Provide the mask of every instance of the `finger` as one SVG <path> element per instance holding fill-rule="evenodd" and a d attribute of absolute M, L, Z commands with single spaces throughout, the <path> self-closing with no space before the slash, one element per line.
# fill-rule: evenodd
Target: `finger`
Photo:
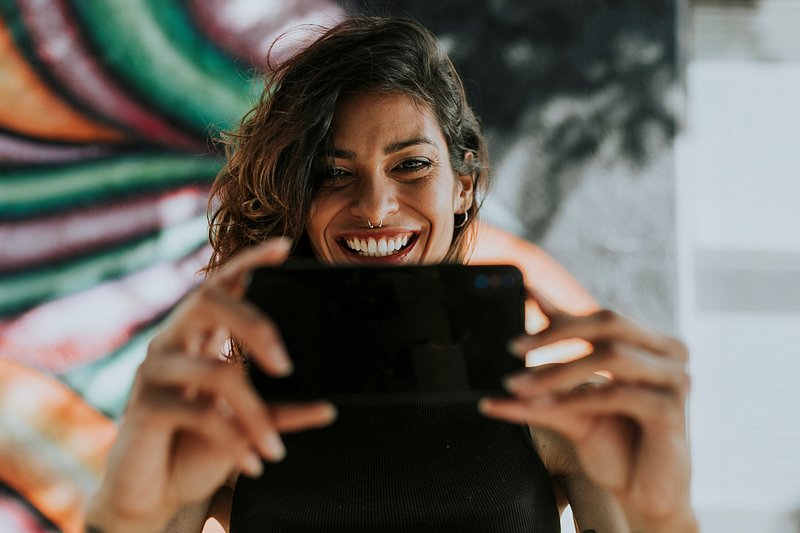
<path fill-rule="evenodd" d="M 225 327 L 217 327 L 211 334 L 207 336 L 206 340 L 201 347 L 201 355 L 207 358 L 223 358 L 224 349 L 230 338 L 230 333 Z"/>
<path fill-rule="evenodd" d="M 618 383 L 623 382 L 642 384 L 655 388 L 673 389 L 683 391 L 688 387 L 688 376 L 683 365 L 677 364 L 674 360 L 654 355 L 628 343 L 599 343 L 593 353 L 573 361 L 520 372 L 509 377 L 505 382 L 508 390 L 519 397 L 528 398 L 545 394 L 568 392 L 587 383 L 606 382 L 609 378 Z M 598 380 L 601 375 L 604 379 Z"/>
<path fill-rule="evenodd" d="M 249 272 L 255 268 L 261 266 L 282 264 L 288 256 L 292 244 L 290 239 L 285 237 L 270 239 L 260 244 L 245 250 L 235 256 L 216 273 L 210 277 L 207 282 L 225 289 L 229 294 L 240 297 L 244 293 L 249 277 Z"/>
<path fill-rule="evenodd" d="M 231 468 L 235 465 L 251 476 L 259 476 L 263 468 L 260 458 L 254 454 L 242 429 L 222 412 L 217 409 L 211 400 L 186 402 L 175 393 L 167 390 L 160 390 L 148 395 L 134 415 L 139 417 L 148 425 L 158 425 L 172 433 L 176 430 L 180 430 L 199 438 L 215 449 L 218 454 L 230 456 Z"/>
<path fill-rule="evenodd" d="M 607 387 L 583 390 L 573 393 L 556 397 L 551 404 L 552 412 L 544 413 L 545 409 L 535 409 L 541 413 L 536 417 L 551 418 L 559 415 L 566 416 L 574 414 L 586 417 L 611 416 L 623 416 L 634 420 L 643 427 L 673 430 L 685 427 L 685 397 L 670 391 L 632 385 L 615 385 Z"/>
<path fill-rule="evenodd" d="M 633 386 L 611 386 L 597 389 L 587 389 L 561 396 L 545 396 L 530 400 L 495 398 L 483 398 L 479 404 L 479 409 L 488 416 L 518 423 L 525 423 L 549 428 L 560 433 L 574 441 L 585 435 L 587 425 L 601 417 L 623 417 L 635 420 L 638 425 L 645 427 L 659 426 L 663 429 L 678 429 L 684 426 L 683 402 L 676 399 L 675 395 L 663 391 Z"/>
<path fill-rule="evenodd" d="M 539 291 L 530 286 L 525 285 L 525 289 L 527 297 L 535 302 L 547 319 L 551 321 L 554 319 L 564 315 L 569 315 L 566 311 L 562 310 L 547 298 Z"/>
<path fill-rule="evenodd" d="M 565 320 L 559 320 L 537 334 L 522 336 L 514 340 L 509 347 L 512 352 L 519 356 L 543 346 L 567 339 L 581 338 L 593 343 L 613 341 L 624 341 L 665 356 L 672 356 L 682 361 L 687 359 L 686 347 L 678 340 L 639 325 L 609 310 L 602 310 L 587 316 L 571 316 Z"/>
<path fill-rule="evenodd" d="M 335 406 L 328 402 L 320 401 L 320 402 L 297 404 L 287 404 L 273 405 L 272 410 L 276 427 L 281 432 L 291 432 L 308 429 L 323 427 L 328 425 L 335 421 L 337 414 Z"/>
<path fill-rule="evenodd" d="M 186 352 L 191 349 L 193 353 L 210 354 L 209 350 L 199 349 L 216 330 L 223 328 L 245 345 L 255 361 L 270 375 L 283 376 L 292 373 L 292 363 L 288 356 L 276 326 L 260 309 L 246 301 L 240 300 L 210 286 L 205 286 L 193 295 L 189 303 L 190 309 L 181 313 L 172 327 L 165 331 L 151 342 L 150 351 L 154 354 L 161 353 Z M 216 359 L 217 354 L 211 356 Z"/>
<path fill-rule="evenodd" d="M 220 356 L 223 347 L 229 336 L 227 329 L 220 326 L 213 326 L 208 330 L 200 330 L 193 334 L 188 336 L 184 343 L 185 347 L 185 354 L 190 357 L 195 357 L 216 358 Z"/>
<path fill-rule="evenodd" d="M 264 457 L 279 461 L 286 454 L 272 415 L 248 381 L 241 369 L 223 361 L 206 359 L 191 359 L 178 354 L 147 361 L 139 368 L 143 379 L 152 388 L 157 389 L 170 388 L 179 390 L 186 389 L 196 391 L 189 400 L 201 394 L 213 396 L 217 402 L 217 410 L 223 414 L 227 412 L 230 418 L 235 419 L 254 448 L 258 449 Z"/>
<path fill-rule="evenodd" d="M 531 424 L 534 417 L 534 411 L 538 408 L 547 409 L 553 401 L 552 397 L 546 396 L 542 396 L 534 399 L 522 399 L 510 398 L 488 397 L 482 398 L 478 403 L 478 410 L 486 416 L 520 424 Z M 563 421 L 559 421 L 568 429 L 575 429 L 574 424 L 568 424 Z M 558 424 L 557 427 L 547 426 L 560 433 L 562 428 Z M 565 432 L 564 436 L 569 438 L 572 437 L 571 432 Z"/>

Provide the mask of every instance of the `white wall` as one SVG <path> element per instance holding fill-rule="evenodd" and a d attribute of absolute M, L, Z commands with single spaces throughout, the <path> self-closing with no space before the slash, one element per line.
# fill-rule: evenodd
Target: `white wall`
<path fill-rule="evenodd" d="M 800 385 L 800 67 L 800 55 L 795 54 L 800 37 L 791 38 L 785 28 L 800 28 L 800 2 L 770 1 L 736 9 L 727 20 L 723 9 L 694 6 L 695 52 L 687 73 L 688 128 L 678 144 L 677 203 L 680 304 L 679 328 L 692 349 L 693 396 L 689 407 L 694 466 L 693 497 L 704 533 L 733 532 L 783 533 L 800 530 Z"/>

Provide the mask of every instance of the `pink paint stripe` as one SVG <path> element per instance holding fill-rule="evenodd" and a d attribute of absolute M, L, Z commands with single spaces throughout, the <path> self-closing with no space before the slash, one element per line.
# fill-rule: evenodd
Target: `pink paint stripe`
<path fill-rule="evenodd" d="M 21 501 L 9 495 L 0 495 L 0 531 L 19 533 L 56 533 L 55 529 L 45 527 Z"/>
<path fill-rule="evenodd" d="M 127 93 L 125 89 L 103 71 L 102 67 L 94 58 L 81 37 L 80 30 L 67 9 L 64 0 L 18 0 L 20 11 L 27 27 L 35 43 L 35 48 L 39 57 L 59 82 L 76 97 L 91 108 L 115 122 L 133 129 L 146 139 L 174 148 L 179 148 L 194 152 L 205 153 L 207 148 L 204 140 L 186 134 L 170 125 Z"/>
<path fill-rule="evenodd" d="M 81 293 L 46 303 L 18 317 L 0 324 L 0 353 L 9 358 L 48 372 L 63 373 L 76 366 L 102 358 L 126 344 L 136 331 L 167 311 L 201 280 L 198 270 L 206 265 L 210 250 L 206 247 L 188 257 L 175 262 L 157 265 L 115 281 L 104 283 Z"/>
<path fill-rule="evenodd" d="M 38 265 L 43 265 L 87 251 L 116 243 L 139 235 L 143 235 L 191 219 L 206 211 L 208 188 L 185 187 L 178 190 L 140 197 L 120 203 L 70 212 L 66 214 L 13 223 L 0 223 L 0 272 L 17 270 Z"/>
<path fill-rule="evenodd" d="M 28 164 L 62 162 L 90 159 L 110 154 L 113 150 L 100 145 L 66 145 L 40 142 L 21 138 L 0 132 L 0 164 Z"/>
<path fill-rule="evenodd" d="M 189 0 L 188 4 L 190 12 L 197 25 L 210 40 L 233 56 L 246 61 L 258 68 L 266 67 L 267 52 L 271 44 L 284 33 L 303 25 L 318 25 L 329 27 L 343 18 L 345 14 L 342 8 L 329 0 L 305 0 L 298 2 L 235 0 Z M 272 63 L 279 62 L 293 53 L 308 41 L 290 38 L 283 42 L 289 46 L 277 46 L 273 51 Z"/>

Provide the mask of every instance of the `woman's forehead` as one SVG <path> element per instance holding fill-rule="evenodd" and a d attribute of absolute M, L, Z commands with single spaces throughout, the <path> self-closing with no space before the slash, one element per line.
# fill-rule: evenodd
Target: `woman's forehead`
<path fill-rule="evenodd" d="M 386 152 L 393 152 L 415 144 L 429 145 L 438 149 L 446 144 L 440 127 L 430 107 L 407 95 L 399 93 L 356 92 L 344 95 L 337 104 L 333 127 L 333 138 L 337 149 L 348 150 L 352 148 L 340 144 L 354 142 L 360 145 L 369 144 Z"/>

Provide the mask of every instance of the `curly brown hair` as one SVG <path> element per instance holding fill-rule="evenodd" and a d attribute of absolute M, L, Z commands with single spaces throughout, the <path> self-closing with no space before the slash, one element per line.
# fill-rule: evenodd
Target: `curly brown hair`
<path fill-rule="evenodd" d="M 305 226 L 311 203 L 321 184 L 331 147 L 331 128 L 336 105 L 341 95 L 355 91 L 373 91 L 404 94 L 429 107 L 439 123 L 448 147 L 451 166 L 458 175 L 473 175 L 476 199 L 469 208 L 467 224 L 456 228 L 446 262 L 463 262 L 472 250 L 480 201 L 487 186 L 489 172 L 487 147 L 476 118 L 467 102 L 462 82 L 452 63 L 429 31 L 413 20 L 393 18 L 351 17 L 324 31 L 318 39 L 274 69 L 257 104 L 243 119 L 238 130 L 223 136 L 228 159 L 213 183 L 209 203 L 209 234 L 213 252 L 206 271 L 214 271 L 241 250 L 272 237 L 288 235 L 294 242 L 292 257 L 313 257 Z"/>

